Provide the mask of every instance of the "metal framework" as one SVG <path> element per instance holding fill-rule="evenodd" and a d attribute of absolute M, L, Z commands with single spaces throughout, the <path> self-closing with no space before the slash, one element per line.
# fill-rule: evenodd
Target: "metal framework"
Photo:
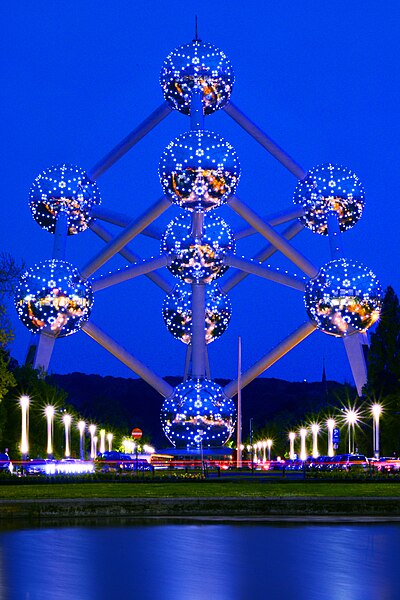
<path fill-rule="evenodd" d="M 308 210 L 298 204 L 281 213 L 262 217 L 237 197 L 234 192 L 227 199 L 227 205 L 245 221 L 246 226 L 233 234 L 236 242 L 250 235 L 259 235 L 269 243 L 251 259 L 240 258 L 229 252 L 222 257 L 221 264 L 225 270 L 230 266 L 230 273 L 219 285 L 220 293 L 225 294 L 251 274 L 297 290 L 304 294 L 307 279 L 314 280 L 321 271 L 293 245 L 292 241 L 305 227 L 304 218 Z M 158 258 L 142 259 L 130 249 L 129 242 L 140 234 L 159 240 L 163 235 L 153 223 L 171 206 L 171 197 L 164 195 L 140 216 L 133 218 L 93 205 L 90 210 L 88 227 L 105 242 L 105 246 L 80 269 L 82 280 L 91 282 L 93 293 L 144 274 L 169 295 L 174 288 L 159 270 L 170 265 L 175 255 L 165 252 Z M 95 182 L 98 178 L 175 109 L 189 114 L 191 132 L 202 135 L 205 115 L 212 111 L 207 104 L 202 80 L 198 80 L 180 108 L 166 101 L 116 146 L 88 172 L 89 181 Z M 190 303 L 191 317 L 190 341 L 185 361 L 185 380 L 190 377 L 198 381 L 209 378 L 205 325 L 207 310 L 207 279 L 189 280 L 191 293 Z M 315 321 L 307 320 L 245 372 L 225 387 L 223 393 L 228 399 L 232 397 L 317 329 Z M 84 332 L 150 384 L 166 399 L 173 397 L 175 390 L 160 377 L 93 323 L 87 320 L 80 326 Z M 300 181 L 306 181 L 308 173 L 228 99 L 224 105 L 218 106 Z M 364 332 L 342 336 L 359 395 L 366 380 L 365 347 L 369 344 Z M 33 367 L 47 371 L 56 338 L 60 332 L 54 332 L 48 327 L 40 330 L 29 352 Z M 344 258 L 338 212 L 332 209 L 327 216 L 327 231 L 333 260 L 339 260 Z M 56 217 L 53 259 L 64 260 L 68 226 L 68 211 L 60 209 Z M 198 205 L 191 213 L 191 238 L 198 247 L 205 244 L 208 209 Z M 279 251 L 304 273 L 305 277 L 292 276 L 262 264 Z M 127 261 L 127 267 L 106 276 L 92 277 L 104 264 L 118 253 Z M 100 221 L 120 227 L 121 231 L 116 235 L 107 230 Z M 288 227 L 280 234 L 274 227 L 286 223 Z M 195 39 L 193 48 L 201 43 Z M 199 200 L 194 191 L 195 201 Z"/>

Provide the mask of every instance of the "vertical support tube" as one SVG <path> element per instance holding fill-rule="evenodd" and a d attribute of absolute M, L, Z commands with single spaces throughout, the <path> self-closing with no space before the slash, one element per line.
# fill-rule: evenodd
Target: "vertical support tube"
<path fill-rule="evenodd" d="M 60 211 L 58 215 L 56 224 L 54 241 L 53 246 L 53 258 L 55 259 L 64 260 L 66 252 L 66 241 L 68 233 L 68 215 L 66 211 Z"/>
<path fill-rule="evenodd" d="M 237 468 L 242 468 L 242 420 L 241 397 L 241 354 L 242 350 L 241 343 L 241 338 L 239 335 L 238 340 L 238 376 L 237 380 L 238 382 L 238 386 L 237 397 L 238 395 L 237 404 Z"/>
<path fill-rule="evenodd" d="M 191 93 L 190 121 L 192 130 L 204 130 L 204 116 L 202 98 L 203 94 L 201 88 L 198 86 L 196 86 Z"/>
<path fill-rule="evenodd" d="M 328 236 L 329 240 L 331 255 L 332 259 L 336 259 L 343 258 L 344 254 L 342 242 L 342 238 L 341 234 L 338 220 L 337 215 L 333 210 L 328 213 L 327 220 Z"/>
<path fill-rule="evenodd" d="M 192 291 L 192 368 L 192 376 L 197 379 L 205 377 L 205 291 L 205 285 L 202 283 L 194 283 L 191 285 Z"/>

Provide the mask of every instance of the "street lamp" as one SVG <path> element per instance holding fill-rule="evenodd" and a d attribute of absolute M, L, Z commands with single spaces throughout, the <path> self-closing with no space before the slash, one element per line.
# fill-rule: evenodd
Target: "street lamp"
<path fill-rule="evenodd" d="M 253 463 L 257 464 L 258 460 L 257 453 L 257 444 L 256 442 L 253 446 L 254 453 L 253 462 Z"/>
<path fill-rule="evenodd" d="M 373 444 L 374 458 L 379 459 L 380 455 L 380 447 L 379 424 L 379 420 L 382 413 L 382 406 L 376 403 L 371 406 L 371 410 L 373 417 Z"/>
<path fill-rule="evenodd" d="M 265 464 L 266 460 L 266 454 L 267 442 L 265 439 L 262 443 L 263 451 L 263 461 Z"/>
<path fill-rule="evenodd" d="M 100 443 L 99 452 L 102 454 L 104 454 L 105 450 L 105 436 L 106 434 L 105 429 L 101 429 L 100 432 Z"/>
<path fill-rule="evenodd" d="M 359 411 L 353 408 L 346 408 L 344 411 L 344 417 L 346 422 L 348 426 L 348 444 L 349 454 L 354 454 L 355 436 L 355 426 L 359 419 Z"/>
<path fill-rule="evenodd" d="M 97 446 L 98 438 L 95 434 L 93 438 L 94 454 L 94 459 L 97 455 Z"/>
<path fill-rule="evenodd" d="M 268 450 L 268 461 L 272 460 L 271 459 L 271 448 L 273 444 L 273 440 L 271 439 L 267 439 L 266 442 Z"/>
<path fill-rule="evenodd" d="M 108 433 L 107 436 L 108 447 L 108 451 L 110 452 L 112 451 L 112 447 L 113 435 L 112 433 Z"/>
<path fill-rule="evenodd" d="M 28 395 L 24 395 L 20 397 L 21 417 L 21 440 L 20 447 L 23 461 L 26 461 L 29 450 L 28 432 L 29 428 L 29 407 L 30 399 Z"/>
<path fill-rule="evenodd" d="M 296 433 L 292 431 L 293 432 L 289 432 L 289 436 L 290 445 L 289 456 L 291 460 L 294 460 L 295 455 L 294 448 L 294 441 L 296 437 Z"/>
<path fill-rule="evenodd" d="M 45 412 L 47 423 L 47 452 L 48 458 L 51 458 L 53 454 L 53 441 L 52 443 L 53 435 L 53 422 L 54 418 L 55 410 L 54 406 L 49 405 L 45 407 Z"/>
<path fill-rule="evenodd" d="M 90 426 L 89 424 L 89 431 L 91 438 L 91 446 L 90 457 L 93 461 L 94 458 L 96 458 L 96 451 L 94 439 L 96 431 L 96 426 L 95 424 L 91 424 Z"/>
<path fill-rule="evenodd" d="M 263 445 L 262 441 L 259 441 L 257 444 L 258 452 L 259 462 L 263 461 L 262 460 L 262 456 L 261 453 Z"/>
<path fill-rule="evenodd" d="M 333 432 L 335 428 L 336 424 L 335 420 L 332 418 L 328 418 L 326 424 L 327 424 L 328 432 L 328 454 L 329 458 L 334 456 L 333 437 Z"/>
<path fill-rule="evenodd" d="M 307 458 L 306 444 L 307 430 L 306 428 L 301 428 L 299 433 L 300 435 L 301 444 L 300 455 L 300 460 L 305 461 Z"/>
<path fill-rule="evenodd" d="M 318 435 L 320 428 L 319 424 L 314 422 L 311 426 L 311 430 L 313 439 L 312 452 L 312 457 L 316 459 L 319 455 L 318 450 Z"/>
<path fill-rule="evenodd" d="M 84 436 L 85 432 L 86 424 L 82 419 L 78 423 L 78 428 L 80 436 L 80 459 L 83 460 L 85 459 L 84 442 Z"/>
<path fill-rule="evenodd" d="M 72 419 L 71 415 L 67 414 L 63 414 L 63 421 L 65 429 L 65 457 L 70 457 L 70 427 Z"/>

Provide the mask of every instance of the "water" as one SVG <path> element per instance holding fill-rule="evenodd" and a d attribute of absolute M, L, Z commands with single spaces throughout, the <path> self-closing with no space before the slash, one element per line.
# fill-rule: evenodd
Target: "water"
<path fill-rule="evenodd" d="M 145 600 L 250 600 L 259 598 L 292 600 L 396 600 L 400 598 L 400 579 L 397 568 L 400 543 L 400 524 L 273 525 L 269 524 L 164 524 L 24 529 L 0 532 L 0 600 L 111 600 L 124 597 Z"/>

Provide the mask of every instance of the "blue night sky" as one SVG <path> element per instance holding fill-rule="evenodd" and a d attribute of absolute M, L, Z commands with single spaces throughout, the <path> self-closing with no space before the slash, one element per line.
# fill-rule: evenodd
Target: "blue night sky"
<path fill-rule="evenodd" d="M 356 226 L 342 236 L 347 257 L 362 261 L 376 273 L 385 289 L 390 283 L 399 294 L 398 276 L 399 168 L 400 112 L 399 108 L 400 4 L 396 1 L 377 2 L 362 0 L 327 2 L 305 0 L 296 2 L 183 2 L 79 1 L 64 2 L 26 1 L 2 4 L 0 9 L 2 69 L 1 117 L 2 121 L 1 249 L 26 262 L 27 266 L 51 257 L 53 237 L 38 226 L 29 213 L 28 194 L 33 179 L 45 168 L 65 161 L 89 169 L 164 101 L 158 77 L 163 60 L 172 49 L 193 39 L 195 14 L 199 15 L 199 37 L 222 48 L 230 59 L 237 77 L 231 100 L 306 169 L 328 161 L 348 166 L 358 174 L 367 193 L 364 215 Z M 235 378 L 237 337 L 242 335 L 244 371 L 308 318 L 299 292 L 251 276 L 229 293 L 234 311 L 228 331 L 209 347 L 212 377 Z M 185 347 L 166 330 L 161 312 L 164 293 L 145 277 L 97 293 L 91 319 L 159 375 L 181 375 L 184 367 Z M 157 170 L 162 150 L 172 139 L 190 128 L 188 117 L 174 112 L 98 180 L 103 207 L 137 217 L 162 195 Z M 237 195 L 263 217 L 291 207 L 296 179 L 222 111 L 205 119 L 207 128 L 222 135 L 235 146 L 243 169 Z M 342 341 L 317 331 L 264 374 L 291 380 L 320 380 L 324 356 L 328 379 L 352 380 Z M 57 342 L 50 370 L 61 374 L 75 371 L 129 377 L 134 374 L 81 332 Z M 67 259 L 80 269 L 104 244 L 89 230 L 68 239 Z M 319 267 L 330 259 L 328 240 L 305 229 L 294 240 L 293 244 Z M 11 308 L 16 337 L 11 354 L 23 362 L 30 336 Z M 139 236 L 131 245 L 143 258 L 159 255 L 158 242 Z M 237 254 L 252 257 L 266 242 L 256 235 L 237 245 Z M 226 206 L 217 211 L 235 229 L 243 222 Z M 161 230 L 181 211 L 174 206 L 156 223 Z M 287 268 L 290 273 L 300 273 L 298 268 L 275 255 L 270 264 Z M 116 256 L 101 272 L 115 269 L 126 264 Z"/>

